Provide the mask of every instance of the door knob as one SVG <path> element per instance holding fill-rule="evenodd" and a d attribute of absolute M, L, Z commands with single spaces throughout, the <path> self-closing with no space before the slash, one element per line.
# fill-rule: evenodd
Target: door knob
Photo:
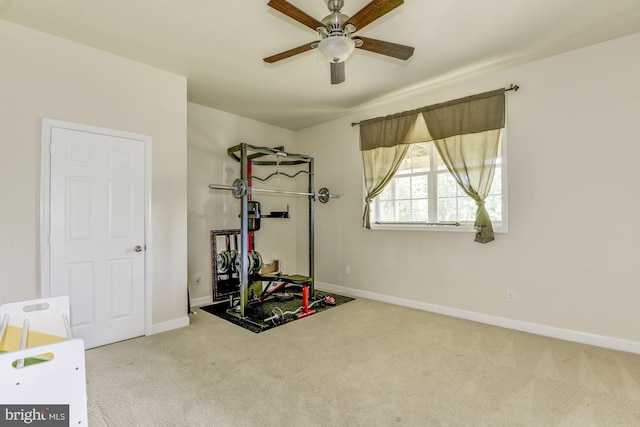
<path fill-rule="evenodd" d="M 135 245 L 135 249 L 134 247 L 135 252 L 140 252 L 144 249 L 139 245 L 137 245 L 136 247 Z"/>

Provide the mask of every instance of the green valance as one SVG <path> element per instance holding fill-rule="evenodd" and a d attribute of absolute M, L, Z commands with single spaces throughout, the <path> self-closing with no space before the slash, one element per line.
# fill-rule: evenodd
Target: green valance
<path fill-rule="evenodd" d="M 416 122 L 419 115 L 422 115 L 428 129 L 428 134 L 413 136 L 421 141 L 427 141 L 446 138 L 452 136 L 488 131 L 503 128 L 505 121 L 505 103 L 504 88 L 495 90 L 413 110 L 382 117 L 365 120 L 360 123 L 360 147 L 362 151 L 385 147 L 391 147 L 408 142 L 406 138 Z"/>

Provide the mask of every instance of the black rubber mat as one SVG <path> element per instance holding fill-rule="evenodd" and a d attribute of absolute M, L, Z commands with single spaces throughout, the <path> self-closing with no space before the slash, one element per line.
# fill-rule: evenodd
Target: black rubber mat
<path fill-rule="evenodd" d="M 291 289 L 287 288 L 285 292 L 291 298 L 287 300 L 281 300 L 282 294 L 278 294 L 261 303 L 250 303 L 245 309 L 245 317 L 241 319 L 239 314 L 232 310 L 228 301 L 200 307 L 204 311 L 231 322 L 253 332 L 258 333 L 298 320 L 298 316 L 305 312 L 302 308 L 302 296 L 298 289 Z M 354 298 L 333 293 L 320 291 L 316 291 L 315 299 L 309 297 L 309 311 L 314 310 L 318 313 L 354 300 Z M 333 298 L 334 304 L 321 301 L 326 297 Z M 276 314 L 279 316 L 276 320 L 266 320 Z"/>

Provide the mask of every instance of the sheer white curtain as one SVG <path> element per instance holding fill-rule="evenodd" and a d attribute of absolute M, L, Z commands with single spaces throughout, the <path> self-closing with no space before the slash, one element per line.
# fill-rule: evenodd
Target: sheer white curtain
<path fill-rule="evenodd" d="M 393 178 L 409 147 L 405 143 L 406 137 L 416 122 L 418 114 L 414 113 L 409 115 L 392 116 L 379 120 L 375 120 L 369 123 L 365 122 L 360 123 L 361 145 L 366 193 L 365 200 L 365 207 L 363 215 L 363 226 L 370 230 L 370 204 L 383 190 Z"/>
<path fill-rule="evenodd" d="M 457 135 L 446 138 L 434 140 L 439 153 L 446 166 L 464 192 L 476 202 L 477 208 L 474 226 L 476 233 L 475 241 L 481 243 L 487 243 L 494 240 L 493 225 L 484 203 L 488 195 L 493 182 L 500 135 L 500 129 L 471 134 Z"/>
<path fill-rule="evenodd" d="M 494 91 L 472 96 L 427 108 L 422 113 L 428 128 L 440 155 L 448 169 L 464 192 L 476 201 L 477 208 L 474 226 L 476 230 L 475 242 L 486 243 L 495 240 L 490 216 L 485 208 L 484 202 L 489 193 L 494 175 L 500 135 L 500 130 L 504 125 L 505 108 L 504 99 L 504 88 Z"/>

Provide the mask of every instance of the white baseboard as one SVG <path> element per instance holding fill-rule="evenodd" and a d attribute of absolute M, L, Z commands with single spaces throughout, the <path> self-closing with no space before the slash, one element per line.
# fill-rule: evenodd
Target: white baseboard
<path fill-rule="evenodd" d="M 204 297 L 194 298 L 190 300 L 191 307 L 198 307 L 206 305 L 209 305 L 213 303 L 213 299 L 212 295 L 209 295 Z"/>
<path fill-rule="evenodd" d="M 475 312 L 458 309 L 370 292 L 330 284 L 316 281 L 315 286 L 316 288 L 351 296 L 358 297 L 430 312 L 501 327 L 544 336 L 621 351 L 640 354 L 640 342 L 616 338 L 539 324 L 521 321 Z"/>
<path fill-rule="evenodd" d="M 164 332 L 188 326 L 190 324 L 189 317 L 186 315 L 182 317 L 168 321 L 163 322 L 152 325 L 151 329 L 151 333 L 147 335 L 151 335 Z"/>

